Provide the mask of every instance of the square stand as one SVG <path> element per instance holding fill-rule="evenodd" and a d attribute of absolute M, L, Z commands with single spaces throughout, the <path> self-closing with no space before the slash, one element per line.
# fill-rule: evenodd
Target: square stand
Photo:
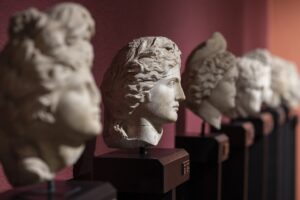
<path fill-rule="evenodd" d="M 254 144 L 250 147 L 249 160 L 249 176 L 248 199 L 250 200 L 254 199 L 257 200 L 265 200 L 267 197 L 267 191 L 268 187 L 267 183 L 268 177 L 268 148 L 269 138 L 268 136 L 272 133 L 274 126 L 272 115 L 269 113 L 263 113 L 256 117 L 246 118 L 235 120 L 237 122 L 251 122 L 255 129 L 255 135 Z"/>
<path fill-rule="evenodd" d="M 212 134 L 204 137 L 180 136 L 176 136 L 176 147 L 181 148 L 185 148 L 190 155 L 191 165 L 191 176 L 189 181 L 185 185 L 185 199 L 193 200 L 197 199 L 206 200 L 221 200 L 221 191 L 222 163 L 228 159 L 229 151 L 229 144 L 228 137 L 223 134 Z"/>
<path fill-rule="evenodd" d="M 230 155 L 228 160 L 224 162 L 223 166 L 222 183 L 222 200 L 247 200 L 248 194 L 248 182 L 249 156 L 249 150 L 251 146 L 254 142 L 254 129 L 253 125 L 249 122 L 233 122 L 229 124 L 222 124 L 222 128 L 218 131 L 225 133 L 228 137 L 230 142 Z"/>
<path fill-rule="evenodd" d="M 118 200 L 128 199 L 129 200 L 176 200 L 176 188 L 185 182 L 189 179 L 189 155 L 184 149 L 148 149 L 147 155 L 142 155 L 137 152 L 129 151 L 117 151 L 99 156 L 94 159 L 94 180 L 102 180 L 111 182 L 118 190 Z"/>
<path fill-rule="evenodd" d="M 10 190 L 1 194 L 0 195 L 0 200 L 116 200 L 116 190 L 109 183 L 84 181 L 83 182 L 73 181 L 65 182 L 67 181 L 55 181 L 55 186 L 56 186 L 54 194 L 47 194 L 47 188 L 46 183 L 39 184 L 23 187 L 18 188 Z"/>

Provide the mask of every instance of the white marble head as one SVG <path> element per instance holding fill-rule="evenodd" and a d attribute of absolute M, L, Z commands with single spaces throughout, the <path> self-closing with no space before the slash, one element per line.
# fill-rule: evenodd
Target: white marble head
<path fill-rule="evenodd" d="M 260 112 L 261 107 L 263 100 L 263 94 L 264 80 L 265 76 L 264 76 L 266 69 L 261 62 L 246 57 L 237 58 L 238 78 L 236 84 L 237 91 L 236 102 L 236 106 L 226 114 L 229 116 L 234 118 L 239 117 L 246 117 L 255 115 Z"/>
<path fill-rule="evenodd" d="M 294 109 L 298 107 L 300 100 L 300 82 L 299 73 L 297 69 L 297 65 L 295 63 L 285 60 L 285 65 L 281 66 L 284 68 L 285 80 L 285 82 L 283 83 L 287 84 L 286 90 L 283 91 L 282 99 L 284 104 L 288 107 L 292 109 Z"/>
<path fill-rule="evenodd" d="M 261 73 L 259 76 L 262 76 L 263 86 L 263 92 L 262 96 L 263 102 L 267 105 L 272 105 L 273 99 L 272 81 L 272 76 L 271 78 L 272 72 L 271 74 L 272 57 L 271 53 L 266 49 L 264 49 L 258 48 L 246 53 L 243 57 L 245 57 L 259 61 L 261 63 L 261 67 L 265 69 L 263 70 L 262 68 Z"/>
<path fill-rule="evenodd" d="M 181 86 L 180 68 L 181 62 L 180 55 L 181 53 L 176 44 L 168 38 L 162 37 L 143 37 L 136 39 L 129 43 L 120 50 L 114 58 L 111 65 L 105 74 L 101 87 L 105 109 L 104 140 L 109 147 L 126 148 L 133 148 L 157 145 L 161 138 L 163 131 L 162 125 L 176 121 L 179 102 L 185 99 Z"/>
<path fill-rule="evenodd" d="M 211 38 L 204 42 L 194 49 L 192 53 L 189 56 L 183 76 L 183 87 L 187 97 L 186 102 L 187 107 L 210 124 L 216 128 L 220 128 L 222 114 L 235 106 L 236 87 L 235 82 L 238 74 L 236 64 L 235 56 L 227 50 L 227 44 L 225 38 L 219 33 L 214 33 Z"/>
<path fill-rule="evenodd" d="M 95 31 L 94 22 L 89 12 L 80 5 L 73 3 L 63 3 L 57 5 L 45 12 L 32 8 L 16 14 L 12 17 L 9 28 L 9 40 L 0 56 L 0 107 L 1 113 L 0 118 L 0 158 L 7 176 L 11 184 L 16 186 L 29 184 L 52 179 L 56 172 L 75 163 L 83 151 L 85 142 L 101 132 L 100 115 L 99 111 L 100 95 L 92 75 L 91 70 L 93 59 L 93 50 L 90 40 Z"/>
<path fill-rule="evenodd" d="M 273 55 L 272 58 L 272 85 L 273 95 L 272 97 L 273 101 L 271 105 L 273 107 L 277 107 L 281 105 L 282 104 L 286 104 L 288 100 L 287 101 L 288 94 L 290 90 L 289 88 L 290 86 L 290 79 L 289 74 L 287 69 L 289 65 L 287 61 L 277 56 Z"/>

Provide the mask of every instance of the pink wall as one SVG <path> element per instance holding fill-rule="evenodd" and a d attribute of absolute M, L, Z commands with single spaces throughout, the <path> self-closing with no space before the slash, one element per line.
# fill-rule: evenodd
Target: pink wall
<path fill-rule="evenodd" d="M 128 1 L 120 0 L 84 0 L 78 1 L 89 9 L 96 20 L 97 32 L 93 42 L 95 49 L 95 63 L 93 71 L 98 85 L 100 85 L 105 70 L 109 65 L 112 58 L 119 48 L 132 39 L 143 36 L 158 35 L 169 37 L 177 43 L 182 52 L 182 60 L 183 66 L 188 55 L 195 46 L 210 36 L 215 31 L 221 31 L 228 40 L 228 45 L 230 50 L 239 55 L 245 50 L 258 46 L 266 46 L 266 9 L 265 0 L 166 0 L 153 0 L 149 1 L 133 0 Z M 6 32 L 9 16 L 15 12 L 32 6 L 43 9 L 60 1 L 56 0 L 29 0 L 25 1 L 11 0 L 2 0 L 0 4 L 0 48 L 2 48 L 7 39 Z M 198 131 L 200 120 L 188 111 L 183 111 L 185 116 L 181 115 L 179 122 L 183 132 L 193 132 Z M 174 147 L 174 139 L 175 125 L 171 124 L 166 126 L 164 135 L 159 145 L 161 147 Z M 96 154 L 101 154 L 109 151 L 100 135 L 97 141 L 97 147 Z M 4 179 L 2 173 L 0 173 L 0 191 L 4 190 L 8 187 Z M 67 178 L 71 176 L 70 169 L 61 173 L 60 178 Z M 186 121 L 186 127 L 183 126 Z"/>

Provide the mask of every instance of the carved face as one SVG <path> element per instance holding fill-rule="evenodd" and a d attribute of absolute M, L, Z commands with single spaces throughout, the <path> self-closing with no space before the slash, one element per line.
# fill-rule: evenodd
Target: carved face
<path fill-rule="evenodd" d="M 182 89 L 181 85 L 181 81 L 180 70 L 179 66 L 175 66 L 166 73 L 165 77 L 159 80 L 153 87 L 149 92 L 148 97 L 146 97 L 146 103 L 142 107 L 142 109 L 145 109 L 143 113 L 145 114 L 147 119 L 153 123 L 161 125 L 165 123 L 174 122 L 177 120 L 177 112 L 179 108 L 179 102 L 185 99 L 185 96 Z"/>
<path fill-rule="evenodd" d="M 237 68 L 236 67 L 232 67 L 224 76 L 224 78 L 217 84 L 216 88 L 214 88 L 209 99 L 209 102 L 216 107 L 219 111 L 223 112 L 227 111 L 235 106 L 236 86 L 237 85 L 235 85 L 238 74 Z"/>
<path fill-rule="evenodd" d="M 55 113 L 57 116 L 57 121 L 60 126 L 62 126 L 65 132 L 76 133 L 85 139 L 90 137 L 99 134 L 101 130 L 99 105 L 100 101 L 100 95 L 93 78 L 91 74 L 88 70 L 81 70 L 80 73 L 76 73 L 72 78 L 69 78 L 67 83 L 65 87 L 61 92 L 62 93 L 59 99 L 57 106 L 57 112 Z"/>
<path fill-rule="evenodd" d="M 256 88 L 246 88 L 242 95 L 242 99 L 243 108 L 245 109 L 246 113 L 253 114 L 258 113 L 260 110 L 262 102 L 262 92 L 263 88 L 259 88 L 260 87 Z"/>

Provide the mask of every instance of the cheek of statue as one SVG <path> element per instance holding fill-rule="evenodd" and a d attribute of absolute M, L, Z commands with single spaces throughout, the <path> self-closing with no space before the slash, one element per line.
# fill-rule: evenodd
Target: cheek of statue
<path fill-rule="evenodd" d="M 94 136 L 98 135 L 101 131 L 102 128 L 100 122 L 100 111 L 99 107 L 100 99 L 100 95 L 94 81 L 89 73 L 82 73 L 82 75 L 74 78 L 74 81 L 70 83 L 69 87 L 65 90 L 60 98 L 57 108 L 57 118 L 58 124 L 62 126 L 66 133 L 69 131 L 73 136 L 74 139 L 83 137 L 83 139 L 87 139 Z"/>

